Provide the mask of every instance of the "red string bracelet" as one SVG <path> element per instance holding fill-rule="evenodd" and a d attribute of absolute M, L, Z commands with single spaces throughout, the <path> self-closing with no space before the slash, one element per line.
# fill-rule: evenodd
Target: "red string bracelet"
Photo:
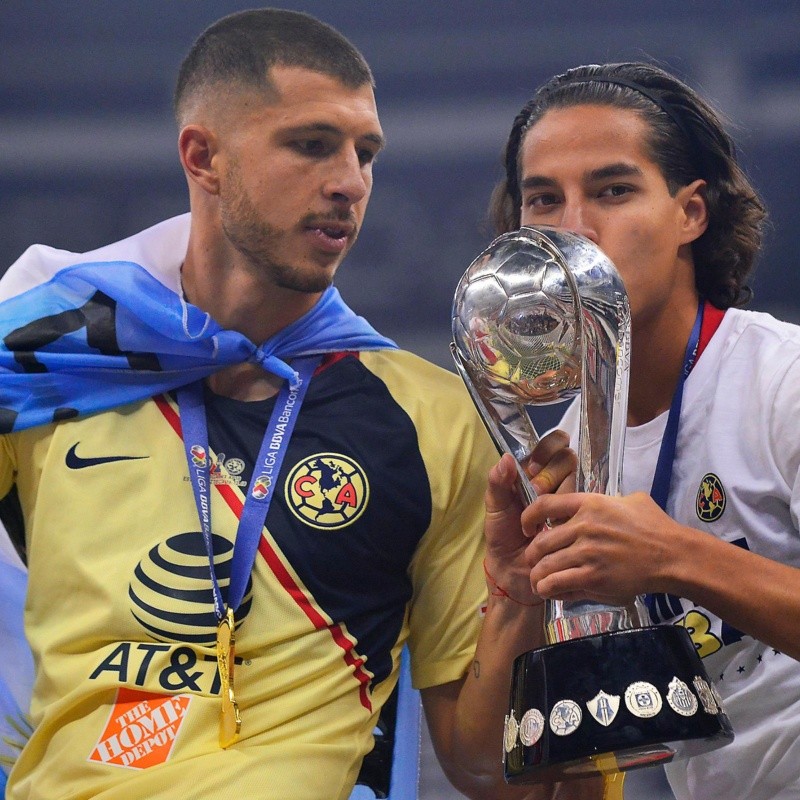
<path fill-rule="evenodd" d="M 493 596 L 503 597 L 519 605 L 527 607 L 533 607 L 539 605 L 536 602 L 530 603 L 520 601 L 511 596 L 507 591 L 497 584 L 497 582 L 489 572 L 486 566 L 486 560 L 484 559 L 483 564 L 483 568 L 487 579 L 490 583 L 492 587 L 490 593 Z"/>

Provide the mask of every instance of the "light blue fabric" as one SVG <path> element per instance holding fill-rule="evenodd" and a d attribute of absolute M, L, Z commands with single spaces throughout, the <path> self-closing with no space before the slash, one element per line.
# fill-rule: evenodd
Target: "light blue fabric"
<path fill-rule="evenodd" d="M 421 722 L 421 704 L 419 692 L 411 686 L 410 660 L 408 652 L 404 649 L 402 654 L 401 671 L 399 679 L 399 687 L 396 741 L 394 751 L 394 759 L 389 800 L 416 800 L 418 796 Z"/>
<path fill-rule="evenodd" d="M 0 433 L 23 429 L 69 417 L 93 413 L 151 397 L 195 381 L 229 365 L 247 362 L 258 363 L 267 371 L 294 382 L 298 378 L 286 361 L 296 356 L 347 350 L 394 349 L 397 344 L 382 336 L 346 306 L 335 287 L 330 287 L 310 311 L 266 342 L 258 346 L 238 332 L 222 329 L 211 317 L 164 286 L 143 267 L 130 261 L 83 263 L 60 270 L 49 281 L 0 303 Z"/>
<path fill-rule="evenodd" d="M 398 700 L 392 768 L 389 794 L 387 800 L 418 800 L 421 735 L 421 702 L 419 692 L 412 688 L 408 650 L 404 648 L 401 655 L 401 667 L 398 682 Z M 373 790 L 365 786 L 357 785 L 350 796 L 350 800 L 375 800 L 376 796 Z"/>
<path fill-rule="evenodd" d="M 11 764 L 20 750 L 11 743 L 24 744 L 29 727 L 22 710 L 28 711 L 32 687 L 33 665 L 32 657 L 23 633 L 23 613 L 26 584 L 26 575 L 22 569 L 8 562 L 0 555 L 0 596 L 4 612 L 0 616 L 0 702 L 0 789 L 4 788 Z"/>

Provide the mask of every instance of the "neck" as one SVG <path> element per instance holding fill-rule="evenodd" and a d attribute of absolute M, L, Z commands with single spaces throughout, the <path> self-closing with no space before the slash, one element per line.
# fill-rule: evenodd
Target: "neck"
<path fill-rule="evenodd" d="M 307 313 L 318 301 L 322 294 L 300 292 L 275 286 L 231 254 L 218 253 L 194 246 L 191 239 L 181 271 L 182 288 L 186 299 L 209 314 L 223 328 L 241 333 L 257 345 L 262 343 Z"/>
<path fill-rule="evenodd" d="M 282 380 L 278 377 L 265 371 L 256 365 L 246 363 L 229 366 L 207 377 L 206 384 L 213 393 L 224 397 L 247 402 L 265 400 L 277 394 L 281 388 Z"/>
<path fill-rule="evenodd" d="M 697 304 L 687 305 L 678 311 L 672 310 L 667 320 L 666 315 L 642 325 L 634 325 L 632 333 L 632 347 L 628 407 L 628 425 L 633 427 L 644 424 L 669 409 L 684 363 L 685 353 L 697 311 Z"/>
<path fill-rule="evenodd" d="M 223 252 L 204 241 L 192 231 L 186 256 L 181 269 L 181 283 L 185 299 L 205 311 L 223 328 L 241 333 L 256 345 L 261 344 L 307 313 L 319 301 L 320 294 L 305 293 L 283 289 L 271 284 L 247 265 L 242 264 L 237 253 Z M 255 401 L 267 399 L 277 394 L 281 385 L 281 379 L 254 364 L 244 363 L 225 368 L 206 378 L 206 384 L 215 394 L 243 401 Z"/>

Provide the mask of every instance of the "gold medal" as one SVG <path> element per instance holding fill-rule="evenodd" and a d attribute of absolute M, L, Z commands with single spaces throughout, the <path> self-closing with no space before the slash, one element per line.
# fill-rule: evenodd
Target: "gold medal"
<path fill-rule="evenodd" d="M 233 609 L 228 608 L 226 615 L 219 623 L 218 627 L 216 644 L 218 667 L 221 683 L 221 709 L 219 739 L 220 746 L 224 749 L 235 743 L 238 739 L 241 726 L 241 719 L 234 693 L 235 635 L 235 625 Z"/>

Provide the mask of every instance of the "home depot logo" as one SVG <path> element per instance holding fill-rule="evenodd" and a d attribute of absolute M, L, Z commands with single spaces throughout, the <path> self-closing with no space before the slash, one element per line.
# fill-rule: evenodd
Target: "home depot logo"
<path fill-rule="evenodd" d="M 192 697 L 180 695 L 159 695 L 120 687 L 105 728 L 89 760 L 106 764 L 142 769 L 161 764 L 167 761 Z"/>

